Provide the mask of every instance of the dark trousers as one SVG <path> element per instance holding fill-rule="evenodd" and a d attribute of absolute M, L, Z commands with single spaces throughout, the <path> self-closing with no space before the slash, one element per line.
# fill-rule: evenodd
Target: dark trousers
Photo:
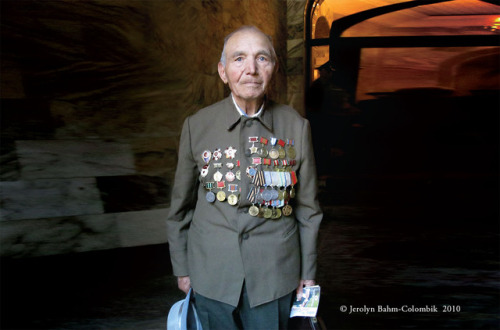
<path fill-rule="evenodd" d="M 268 330 L 277 329 L 287 329 L 289 316 L 292 303 L 293 292 L 279 299 L 251 308 L 249 303 L 245 284 L 244 285 L 238 306 L 236 307 L 214 300 L 205 297 L 199 294 L 195 293 L 195 303 L 199 319 L 204 330 L 214 330 L 218 329 L 225 330 L 249 329 L 254 330 L 263 329 Z"/>

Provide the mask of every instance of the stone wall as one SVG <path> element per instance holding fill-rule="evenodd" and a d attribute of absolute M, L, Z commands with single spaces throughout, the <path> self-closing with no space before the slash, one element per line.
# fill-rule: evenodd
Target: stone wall
<path fill-rule="evenodd" d="M 90 1 L 54 0 L 1 1 L 1 36 L 2 40 L 1 73 L 1 203 L 0 242 L 2 256 L 21 257 L 47 255 L 163 243 L 166 239 L 164 223 L 168 210 L 181 123 L 189 115 L 229 94 L 217 75 L 217 64 L 225 35 L 240 25 L 253 24 L 274 37 L 280 68 L 271 88 L 272 97 L 280 102 L 291 104 L 303 112 L 303 15 L 306 1 L 210 0 L 172 1 L 102 0 Z"/>

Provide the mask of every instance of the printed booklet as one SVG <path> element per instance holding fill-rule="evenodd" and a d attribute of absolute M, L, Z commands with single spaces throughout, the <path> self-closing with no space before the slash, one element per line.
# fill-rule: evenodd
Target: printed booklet
<path fill-rule="evenodd" d="M 316 317 L 317 312 L 319 304 L 320 296 L 320 286 L 318 285 L 312 286 L 304 287 L 302 297 L 299 301 L 296 300 L 293 305 L 291 311 L 290 317 L 302 316 L 305 317 Z"/>

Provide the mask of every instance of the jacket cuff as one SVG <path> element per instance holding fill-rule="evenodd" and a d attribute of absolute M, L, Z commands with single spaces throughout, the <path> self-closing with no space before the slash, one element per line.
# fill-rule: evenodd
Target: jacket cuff
<path fill-rule="evenodd" d="M 173 274 L 176 276 L 188 276 L 189 272 L 187 260 L 187 250 L 179 250 L 177 251 L 170 251 L 171 262 L 172 264 L 173 270 Z"/>

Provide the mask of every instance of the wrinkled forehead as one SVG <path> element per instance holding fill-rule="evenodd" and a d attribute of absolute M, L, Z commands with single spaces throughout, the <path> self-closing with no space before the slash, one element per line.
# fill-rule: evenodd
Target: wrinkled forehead
<path fill-rule="evenodd" d="M 256 50 L 261 52 L 263 51 L 272 54 L 273 47 L 270 41 L 266 35 L 261 32 L 252 30 L 244 30 L 236 33 L 228 39 L 227 44 L 227 48 L 232 52 L 236 52 L 241 51 L 249 49 Z"/>

